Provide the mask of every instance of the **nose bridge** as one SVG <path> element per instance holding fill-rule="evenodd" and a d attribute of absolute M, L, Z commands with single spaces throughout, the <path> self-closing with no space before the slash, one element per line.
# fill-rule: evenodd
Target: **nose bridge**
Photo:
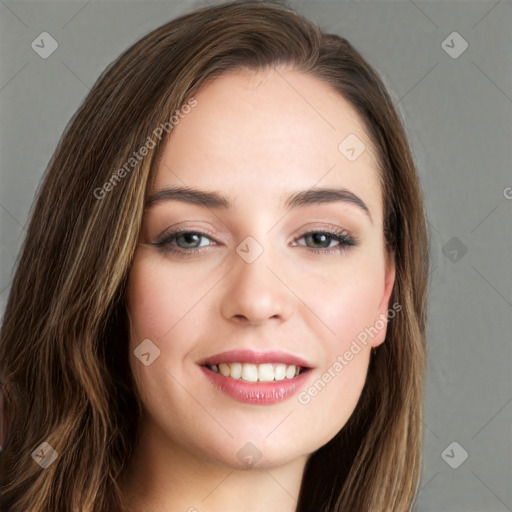
<path fill-rule="evenodd" d="M 280 267 L 272 256 L 278 252 L 267 247 L 250 235 L 236 247 L 233 262 L 233 268 L 229 278 L 230 282 L 223 299 L 223 314 L 227 319 L 238 318 L 244 318 L 250 322 L 262 322 L 269 318 L 278 317 L 284 320 L 291 314 L 293 296 L 283 283 L 284 278 L 279 279 L 276 274 L 280 273 L 274 269 Z"/>

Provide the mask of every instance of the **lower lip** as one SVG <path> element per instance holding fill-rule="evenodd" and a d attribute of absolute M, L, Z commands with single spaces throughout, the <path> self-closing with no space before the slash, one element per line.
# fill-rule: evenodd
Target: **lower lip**
<path fill-rule="evenodd" d="M 205 367 L 200 368 L 214 386 L 222 391 L 235 400 L 246 403 L 264 405 L 271 405 L 285 400 L 299 391 L 311 374 L 310 368 L 292 379 L 285 379 L 280 381 L 266 382 L 252 382 L 226 377 Z"/>

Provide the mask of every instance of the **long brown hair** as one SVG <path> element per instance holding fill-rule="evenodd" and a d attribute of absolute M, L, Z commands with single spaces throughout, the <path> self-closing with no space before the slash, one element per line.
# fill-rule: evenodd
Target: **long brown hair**
<path fill-rule="evenodd" d="M 331 441 L 310 456 L 304 474 L 296 511 L 335 512 L 409 511 L 414 503 L 421 470 L 422 428 L 422 393 L 425 359 L 425 305 L 428 276 L 428 239 L 425 214 L 417 174 L 399 114 L 377 73 L 344 38 L 326 33 L 283 3 L 251 0 L 226 3 L 190 12 L 154 30 L 129 48 L 103 72 L 67 127 L 50 162 L 37 196 L 8 299 L 0 335 L 0 379 L 9 390 L 14 418 L 9 441 L 0 458 L 1 506 L 5 512 L 77 511 L 97 512 L 125 510 L 118 479 L 129 462 L 137 436 L 137 425 L 142 409 L 129 366 L 127 317 L 125 304 L 126 282 L 137 245 L 146 196 L 165 137 L 155 137 L 155 128 L 162 126 L 195 94 L 200 86 L 229 70 L 270 68 L 283 63 L 329 84 L 357 110 L 377 150 L 384 208 L 384 231 L 389 250 L 395 255 L 396 277 L 391 299 L 403 308 L 389 324 L 386 340 L 371 358 L 366 383 L 356 408 L 346 425 Z M 45 470 L 36 463 L 31 454 L 45 441 L 59 454 Z M 146 155 L 131 161 L 135 152 L 151 139 L 153 143 Z"/>

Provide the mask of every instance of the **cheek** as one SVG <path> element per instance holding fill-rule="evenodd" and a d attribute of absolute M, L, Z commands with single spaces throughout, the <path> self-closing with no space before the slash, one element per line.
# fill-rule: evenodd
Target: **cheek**
<path fill-rule="evenodd" d="M 324 306 L 319 310 L 324 312 L 325 322 L 333 332 L 330 337 L 331 343 L 335 343 L 339 349 L 343 348 L 347 342 L 356 337 L 366 329 L 374 325 L 382 294 L 382 287 L 366 275 L 357 280 L 354 275 L 350 280 L 341 283 L 335 293 L 330 294 L 331 299 L 327 302 L 324 297 L 320 299 Z"/>
<path fill-rule="evenodd" d="M 174 338 L 182 323 L 190 322 L 190 318 L 194 317 L 194 305 L 198 303 L 204 294 L 204 284 L 200 286 L 199 281 L 194 283 L 194 278 L 185 278 L 183 272 L 179 274 L 169 266 L 148 258 L 141 257 L 132 265 L 128 286 L 129 294 L 128 309 L 131 321 L 132 339 L 133 344 L 139 343 L 144 339 L 149 338 L 157 344 L 170 336 Z"/>
<path fill-rule="evenodd" d="M 200 316 L 205 314 L 201 300 L 205 293 L 198 283 L 194 283 L 194 278 L 174 271 L 171 267 L 144 255 L 142 250 L 131 268 L 128 284 L 128 310 L 130 321 L 130 362 L 136 385 L 146 409 L 158 425 L 165 425 L 166 432 L 173 432 L 174 436 L 186 438 L 187 429 L 193 429 L 193 418 L 201 416 L 202 411 L 192 406 L 190 397 L 180 383 L 185 383 L 191 365 L 187 366 L 186 359 L 195 342 L 193 333 L 200 321 Z M 134 355 L 134 351 L 143 341 L 149 339 L 161 351 L 151 364 L 145 366 Z M 182 411 L 181 421 L 172 421 L 169 415 L 170 403 L 175 411 Z M 192 390 L 188 383 L 185 387 Z"/>
<path fill-rule="evenodd" d="M 321 364 L 311 385 L 298 396 L 299 403 L 303 406 L 306 417 L 315 417 L 315 423 L 307 425 L 313 438 L 322 439 L 326 442 L 331 439 L 348 420 L 352 414 L 360 397 L 366 379 L 371 348 L 371 340 L 377 333 L 374 326 L 378 317 L 378 310 L 384 289 L 384 277 L 380 263 L 369 258 L 366 263 L 360 258 L 356 264 L 348 264 L 338 272 L 331 272 L 314 295 L 310 293 L 308 305 L 322 321 L 322 326 L 318 328 L 317 334 L 323 345 Z"/>
<path fill-rule="evenodd" d="M 313 451 L 333 438 L 347 422 L 353 414 L 361 395 L 366 379 L 369 360 L 369 350 L 358 348 L 358 352 L 340 350 L 333 352 L 333 357 L 326 366 L 319 368 L 311 384 L 298 394 L 297 399 L 298 405 L 296 418 L 300 418 L 301 427 L 307 432 L 308 442 L 314 441 L 311 450 Z M 346 357 L 350 354 L 350 360 Z"/>
<path fill-rule="evenodd" d="M 138 387 L 147 405 L 161 398 L 161 393 L 155 391 L 168 390 L 170 376 L 165 370 L 172 370 L 172 374 L 179 379 L 182 374 L 181 362 L 185 359 L 191 344 L 191 322 L 198 313 L 193 306 L 200 298 L 200 290 L 192 287 L 187 282 L 187 290 L 180 289 L 184 281 L 163 265 L 145 257 L 143 252 L 137 257 L 132 267 L 128 283 L 128 312 L 130 320 L 130 338 L 129 342 L 131 367 Z M 143 364 L 134 356 L 134 352 L 144 340 L 151 340 L 150 351 L 154 350 L 158 356 L 147 366 Z M 167 342 L 172 338 L 172 343 Z"/>
<path fill-rule="evenodd" d="M 374 325 L 378 315 L 379 308 L 384 292 L 384 274 L 382 262 L 374 258 L 364 258 L 352 257 L 335 268 L 331 268 L 322 276 L 310 276 L 309 284 L 314 282 L 315 286 L 310 288 L 307 294 L 307 304 L 312 311 L 322 322 L 323 326 L 322 333 L 330 352 L 342 350 L 356 337 L 364 330 Z M 305 288 L 302 293 L 306 294 Z"/>
<path fill-rule="evenodd" d="M 376 286 L 374 278 L 367 274 L 358 276 L 354 274 L 343 283 L 335 282 L 339 287 L 331 292 L 324 290 L 331 298 L 328 302 L 325 295 L 319 295 L 317 311 L 321 312 L 323 321 L 329 328 L 329 332 L 323 327 L 319 329 L 318 334 L 323 333 L 322 339 L 321 363 L 315 371 L 315 376 L 310 385 L 297 396 L 300 411 L 304 419 L 304 427 L 311 438 L 321 445 L 329 441 L 347 422 L 355 410 L 366 380 L 371 349 L 371 337 L 368 333 L 375 322 L 375 316 L 380 300 L 380 288 Z"/>

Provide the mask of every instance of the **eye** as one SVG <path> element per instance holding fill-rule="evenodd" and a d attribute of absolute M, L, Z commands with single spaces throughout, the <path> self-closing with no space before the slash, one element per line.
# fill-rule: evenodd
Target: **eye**
<path fill-rule="evenodd" d="M 201 238 L 213 241 L 210 237 L 203 233 L 199 232 L 183 230 L 179 230 L 168 233 L 166 233 L 158 240 L 151 244 L 165 251 L 187 254 L 194 254 L 200 252 L 203 252 L 199 249 L 206 246 L 198 244 Z"/>
<path fill-rule="evenodd" d="M 320 248 L 314 247 L 307 247 L 312 251 L 316 253 L 325 254 L 339 253 L 352 246 L 356 246 L 357 244 L 356 240 L 346 230 L 339 228 L 332 229 L 328 229 L 306 232 L 296 240 L 304 239 L 312 241 L 314 245 L 320 245 Z M 334 247 L 330 246 L 333 241 L 339 244 Z"/>

